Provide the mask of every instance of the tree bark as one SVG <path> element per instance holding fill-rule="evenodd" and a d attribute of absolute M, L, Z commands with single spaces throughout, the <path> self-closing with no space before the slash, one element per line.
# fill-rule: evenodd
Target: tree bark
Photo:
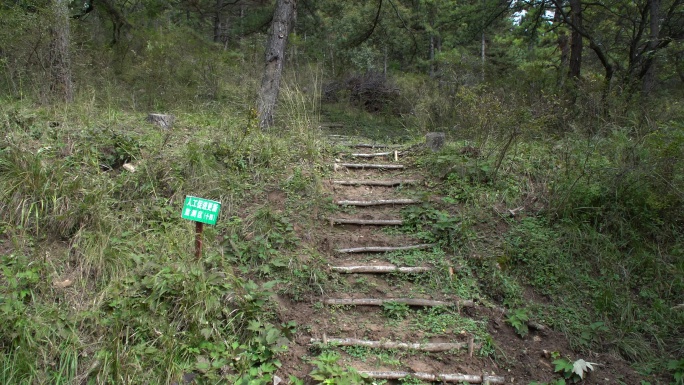
<path fill-rule="evenodd" d="M 581 0 L 570 0 L 570 16 L 572 24 L 577 27 L 573 29 L 571 36 L 571 49 L 570 56 L 569 77 L 576 82 L 579 80 L 581 72 L 582 54 L 583 45 L 582 42 L 582 37 L 580 31 L 583 27 L 582 17 Z"/>
<path fill-rule="evenodd" d="M 52 37 L 50 52 L 50 73 L 51 81 L 50 88 L 52 94 L 66 102 L 71 102 L 73 99 L 73 86 L 71 70 L 70 51 L 69 47 L 70 43 L 70 29 L 68 11 L 68 4 L 67 0 L 54 0 L 54 23 L 52 28 L 50 29 Z"/>
<path fill-rule="evenodd" d="M 649 40 L 647 44 L 646 57 L 644 64 L 644 74 L 642 82 L 642 92 L 645 94 L 649 94 L 653 89 L 655 85 L 655 71 L 656 73 L 655 57 L 659 42 L 660 26 L 659 20 L 660 18 L 660 0 L 650 0 L 649 7 L 650 14 L 649 35 Z"/>
<path fill-rule="evenodd" d="M 558 83 L 559 87 L 563 87 L 565 83 L 566 74 L 566 70 L 569 66 L 568 62 L 569 54 L 569 44 L 568 46 L 569 39 L 567 34 L 565 30 L 561 28 L 558 33 L 558 37 L 557 41 L 560 54 L 559 74 Z M 560 24 L 563 22 L 561 12 L 556 11 L 554 14 L 554 23 Z"/>
<path fill-rule="evenodd" d="M 213 18 L 213 41 L 216 43 L 220 43 L 224 44 L 224 48 L 228 42 L 227 27 L 227 23 L 224 17 L 223 12 L 224 5 L 224 0 L 216 0 L 215 8 Z"/>
<path fill-rule="evenodd" d="M 266 50 L 265 61 L 265 67 L 261 85 L 257 100 L 257 107 L 259 123 L 262 129 L 266 129 L 272 126 L 274 121 L 273 118 L 278 96 L 284 61 L 285 49 L 287 45 L 288 35 L 292 30 L 296 17 L 296 0 L 278 0 L 276 6 L 271 27 L 270 35 Z"/>

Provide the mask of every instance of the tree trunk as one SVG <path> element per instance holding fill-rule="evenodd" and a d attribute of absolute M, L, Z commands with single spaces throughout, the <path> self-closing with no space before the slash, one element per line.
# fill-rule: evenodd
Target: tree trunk
<path fill-rule="evenodd" d="M 646 57 L 644 64 L 642 84 L 642 90 L 644 94 L 649 94 L 653 89 L 655 85 L 655 73 L 656 69 L 655 62 L 655 56 L 659 41 L 660 27 L 659 21 L 660 17 L 660 0 L 650 0 L 649 6 L 650 16 L 650 27 L 649 40 L 647 44 Z"/>
<path fill-rule="evenodd" d="M 227 26 L 227 22 L 223 14 L 224 0 L 216 0 L 215 9 L 213 17 L 214 30 L 213 33 L 213 41 L 216 43 L 222 43 L 225 47 L 228 42 Z"/>
<path fill-rule="evenodd" d="M 52 95 L 56 96 L 66 102 L 71 102 L 73 99 L 73 86 L 71 72 L 70 52 L 69 48 L 70 42 L 70 31 L 67 0 L 54 0 L 54 22 L 53 26 L 50 30 L 52 39 L 50 49 L 50 87 Z"/>
<path fill-rule="evenodd" d="M 296 16 L 296 0 L 277 0 L 265 57 L 265 68 L 260 89 L 257 100 L 257 108 L 260 127 L 264 129 L 271 127 L 273 124 L 273 116 L 278 96 L 284 60 L 284 55 L 289 33 L 290 33 L 293 27 Z"/>
<path fill-rule="evenodd" d="M 114 46 L 120 41 L 122 37 L 122 33 L 127 33 L 131 28 L 131 24 L 127 21 L 125 17 L 121 11 L 115 7 L 111 0 L 93 0 L 94 6 L 97 7 L 101 6 L 104 12 L 109 16 L 112 23 L 112 38 L 111 45 Z"/>
<path fill-rule="evenodd" d="M 558 77 L 558 86 L 562 88 L 564 86 L 566 77 L 566 72 L 565 72 L 569 65 L 568 59 L 569 55 L 569 44 L 568 46 L 569 39 L 566 31 L 562 28 L 560 28 L 558 33 L 558 37 L 557 41 L 559 50 L 561 55 L 560 59 Z M 554 23 L 560 25 L 563 21 L 562 17 L 561 12 L 556 11 L 554 14 Z"/>
<path fill-rule="evenodd" d="M 581 0 L 570 0 L 571 13 L 570 17 L 574 26 L 571 37 L 571 49 L 570 56 L 569 77 L 576 82 L 579 80 L 581 72 L 582 52 L 583 46 L 580 31 L 583 27 L 581 9 Z"/>

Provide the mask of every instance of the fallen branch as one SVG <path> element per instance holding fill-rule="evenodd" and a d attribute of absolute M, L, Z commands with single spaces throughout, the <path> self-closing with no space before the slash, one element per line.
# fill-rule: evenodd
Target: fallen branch
<path fill-rule="evenodd" d="M 343 273 L 389 273 L 393 272 L 408 273 L 416 273 L 425 272 L 433 269 L 430 267 L 399 267 L 392 265 L 386 265 L 382 266 L 335 266 L 331 267 L 332 270 Z"/>
<path fill-rule="evenodd" d="M 349 298 L 347 299 L 328 299 L 324 300 L 324 303 L 330 305 L 376 306 L 381 306 L 385 303 L 403 303 L 410 306 L 422 306 L 426 307 L 445 306 L 472 307 L 474 306 L 473 300 L 466 300 L 451 302 L 422 299 L 410 298 L 394 298 L 384 299 L 362 298 Z"/>
<path fill-rule="evenodd" d="M 403 169 L 405 165 L 397 164 L 363 164 L 345 163 L 341 163 L 337 165 L 339 166 L 349 168 L 358 168 L 362 169 L 366 168 L 387 169 Z"/>
<path fill-rule="evenodd" d="M 481 384 L 505 384 L 505 377 L 498 376 L 459 374 L 433 374 L 417 372 L 413 373 L 407 372 L 389 372 L 367 371 L 358 371 L 358 373 L 365 375 L 371 378 L 380 379 L 401 379 L 407 377 L 413 377 L 423 381 L 440 382 L 447 382 L 454 383 L 463 382 Z"/>
<path fill-rule="evenodd" d="M 419 201 L 414 199 L 388 199 L 386 200 L 374 200 L 366 201 L 344 200 L 338 201 L 335 203 L 339 205 L 354 206 L 369 206 L 384 205 L 407 204 L 412 204 L 419 203 Z"/>
<path fill-rule="evenodd" d="M 373 341 L 348 338 L 341 339 L 337 338 L 328 338 L 324 341 L 320 339 L 311 338 L 311 343 L 320 343 L 331 344 L 341 346 L 360 346 L 372 348 L 391 349 L 398 349 L 415 350 L 429 352 L 440 352 L 452 350 L 459 350 L 467 347 L 467 343 L 410 343 L 387 341 Z"/>
<path fill-rule="evenodd" d="M 382 252 L 403 251 L 407 250 L 428 249 L 437 246 L 436 244 L 419 244 L 415 245 L 390 247 L 379 246 L 361 247 L 355 248 L 337 249 L 336 252 L 341 253 L 355 253 L 378 252 Z"/>
<path fill-rule="evenodd" d="M 331 183 L 342 185 L 358 185 L 377 186 L 394 187 L 392 186 L 402 185 L 417 184 L 419 180 L 335 180 Z"/>
<path fill-rule="evenodd" d="M 382 220 L 376 219 L 372 220 L 354 219 L 331 218 L 330 220 L 331 224 L 346 224 L 369 225 L 403 225 L 403 220 Z"/>

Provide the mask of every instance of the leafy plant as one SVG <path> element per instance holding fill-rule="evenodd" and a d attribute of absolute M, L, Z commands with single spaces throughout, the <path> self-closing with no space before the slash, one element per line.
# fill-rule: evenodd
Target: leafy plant
<path fill-rule="evenodd" d="M 553 361 L 555 367 L 554 371 L 561 374 L 565 380 L 575 383 L 584 379 L 584 376 L 594 369 L 593 366 L 597 364 L 595 363 L 588 362 L 582 359 L 579 359 L 573 362 L 565 358 L 559 358 Z"/>
<path fill-rule="evenodd" d="M 404 222 L 404 230 L 411 233 L 427 242 L 439 243 L 443 248 L 455 250 L 468 235 L 467 230 L 467 225 L 465 221 L 456 217 L 445 211 L 434 208 L 428 204 L 424 204 L 420 206 L 411 206 L 403 210 Z"/>
<path fill-rule="evenodd" d="M 668 362 L 667 369 L 672 373 L 674 380 L 674 385 L 684 385 L 684 359 L 680 359 L 678 360 L 671 360 Z"/>
<path fill-rule="evenodd" d="M 605 326 L 604 322 L 599 321 L 591 324 L 584 328 L 580 336 L 580 342 L 582 345 L 589 346 L 593 343 L 598 339 L 600 339 L 602 334 L 608 332 L 608 328 Z"/>
<path fill-rule="evenodd" d="M 391 319 L 401 319 L 405 318 L 408 314 L 410 309 L 408 305 L 404 303 L 400 303 L 391 301 L 383 302 L 382 308 L 383 306 L 383 312 L 385 316 Z"/>
<path fill-rule="evenodd" d="M 529 330 L 527 324 L 529 317 L 525 309 L 517 309 L 510 312 L 506 320 L 516 331 L 517 334 L 524 338 L 528 334 Z"/>
<path fill-rule="evenodd" d="M 310 361 L 315 366 L 309 376 L 320 384 L 333 385 L 352 385 L 368 383 L 367 376 L 362 375 L 352 369 L 346 369 L 339 365 L 340 354 L 332 351 L 325 351 L 316 358 Z"/>

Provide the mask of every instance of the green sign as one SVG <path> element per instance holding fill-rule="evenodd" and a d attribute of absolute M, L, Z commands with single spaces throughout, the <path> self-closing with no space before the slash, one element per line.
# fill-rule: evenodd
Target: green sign
<path fill-rule="evenodd" d="M 186 196 L 182 213 L 182 218 L 198 222 L 214 225 L 216 224 L 221 205 L 221 203 L 219 202 L 191 196 Z"/>

